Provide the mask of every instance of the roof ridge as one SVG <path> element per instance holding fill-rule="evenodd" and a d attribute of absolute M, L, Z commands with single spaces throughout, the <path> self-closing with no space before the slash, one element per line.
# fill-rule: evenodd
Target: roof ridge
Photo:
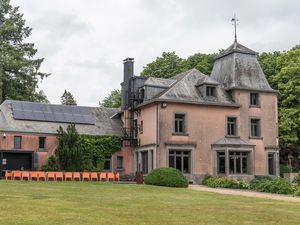
<path fill-rule="evenodd" d="M 181 74 L 184 74 L 182 77 L 178 79 L 175 79 L 175 83 L 174 81 L 168 88 L 157 95 L 154 99 L 156 99 L 160 97 L 164 94 L 168 92 L 171 89 L 184 78 L 194 70 L 198 71 L 198 70 L 194 68 L 192 69 L 191 69 L 176 75 L 174 76 L 177 76 Z M 185 74 L 183 73 L 187 73 Z"/>

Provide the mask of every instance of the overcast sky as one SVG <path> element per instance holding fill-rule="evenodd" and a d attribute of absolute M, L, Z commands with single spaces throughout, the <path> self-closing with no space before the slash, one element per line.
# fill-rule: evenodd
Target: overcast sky
<path fill-rule="evenodd" d="M 65 88 L 73 94 L 79 105 L 96 106 L 110 91 L 121 87 L 123 68 L 122 60 L 127 57 L 135 57 L 135 74 L 138 75 L 144 66 L 165 51 L 174 51 L 180 56 L 185 58 L 197 52 L 208 53 L 218 52 L 218 50 L 227 48 L 233 41 L 233 27 L 230 21 L 235 11 L 239 19 L 238 32 L 238 42 L 258 52 L 268 51 L 287 50 L 300 43 L 300 0 L 254 0 L 250 1 L 232 0 L 108 0 L 12 0 L 13 6 L 19 6 L 29 26 L 33 28 L 32 35 L 27 41 L 33 42 L 38 50 L 37 57 L 45 58 L 42 68 L 43 72 L 51 73 L 51 75 L 41 83 L 40 87 L 46 94 L 51 103 L 58 103 Z"/>

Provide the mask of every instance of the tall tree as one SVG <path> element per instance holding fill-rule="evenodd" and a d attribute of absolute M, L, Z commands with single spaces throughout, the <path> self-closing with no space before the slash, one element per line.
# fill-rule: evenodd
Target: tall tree
<path fill-rule="evenodd" d="M 61 169 L 68 171 L 80 171 L 81 169 L 82 157 L 82 152 L 80 148 L 79 147 L 80 137 L 76 129 L 75 124 L 71 124 L 67 127 L 66 131 L 60 126 L 57 132 L 58 132 L 58 136 L 59 144 L 58 148 L 56 152 Z"/>
<path fill-rule="evenodd" d="M 209 54 L 197 53 L 185 59 L 180 58 L 175 52 L 163 52 L 161 56 L 156 58 L 156 60 L 146 65 L 140 75 L 146 77 L 151 77 L 168 78 L 185 71 L 195 68 L 206 75 L 210 75 L 211 71 L 213 67 L 214 58 L 217 54 Z"/>
<path fill-rule="evenodd" d="M 291 50 L 284 53 L 277 59 L 277 68 L 280 68 L 279 72 L 275 74 L 272 78 L 273 82 L 277 84 L 280 93 L 279 100 L 279 116 L 280 122 L 279 126 L 280 130 L 280 139 L 283 144 L 296 144 L 300 145 L 300 48 L 297 46 Z"/>
<path fill-rule="evenodd" d="M 50 74 L 43 73 L 39 71 L 43 59 L 35 59 L 34 57 L 37 51 L 34 47 L 34 43 L 27 43 L 23 41 L 30 36 L 32 29 L 26 26 L 23 18 L 23 14 L 19 13 L 19 7 L 14 7 L 10 4 L 10 0 L 1 0 L 0 15 L 0 102 L 2 102 L 6 99 L 25 100 L 30 101 L 47 102 L 47 99 L 44 93 L 38 91 L 38 84 L 39 80 L 44 78 Z"/>
<path fill-rule="evenodd" d="M 146 77 L 153 77 L 168 78 L 173 76 L 179 73 L 184 71 L 183 61 L 185 61 L 183 59 L 178 56 L 175 52 L 164 52 L 163 51 L 162 56 L 156 58 L 156 60 L 146 65 L 141 73 L 141 76 Z"/>
<path fill-rule="evenodd" d="M 72 94 L 69 92 L 65 90 L 62 96 L 61 97 L 61 104 L 66 105 L 77 105 L 77 103 Z"/>
<path fill-rule="evenodd" d="M 115 108 L 119 108 L 121 105 L 121 91 L 118 89 L 116 89 L 112 91 L 111 92 L 103 101 L 104 102 L 100 102 L 99 105 L 105 107 Z"/>
<path fill-rule="evenodd" d="M 207 75 L 210 75 L 213 67 L 214 59 L 217 54 L 209 54 L 197 53 L 189 57 L 185 60 L 183 64 L 186 69 L 187 70 L 195 68 L 201 72 Z"/>
<path fill-rule="evenodd" d="M 277 52 L 269 53 L 264 52 L 262 53 L 258 56 L 258 60 L 268 81 L 272 88 L 277 90 L 278 89 L 278 85 L 277 84 L 273 79 L 273 78 L 280 70 L 281 69 L 277 63 L 278 59 L 283 53 L 276 51 Z"/>

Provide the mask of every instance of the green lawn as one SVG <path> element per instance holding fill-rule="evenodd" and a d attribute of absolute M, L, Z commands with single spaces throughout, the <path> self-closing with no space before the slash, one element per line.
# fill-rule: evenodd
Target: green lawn
<path fill-rule="evenodd" d="M 34 182 L 0 181 L 0 224 L 44 224 L 70 224 L 75 225 L 94 224 L 164 224 L 227 224 L 300 224 L 300 204 L 278 201 L 225 195 L 182 189 L 169 188 L 141 185 L 132 185 L 105 183 L 59 182 Z"/>

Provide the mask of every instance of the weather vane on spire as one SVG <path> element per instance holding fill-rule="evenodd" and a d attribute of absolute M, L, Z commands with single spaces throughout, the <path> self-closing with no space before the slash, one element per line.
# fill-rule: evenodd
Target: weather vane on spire
<path fill-rule="evenodd" d="M 234 38 L 236 39 L 234 39 L 236 43 L 237 41 L 237 31 L 236 33 L 237 22 L 240 21 L 236 18 L 236 14 L 234 12 L 234 16 L 231 20 L 232 24 L 233 23 L 235 31 L 235 34 Z"/>

